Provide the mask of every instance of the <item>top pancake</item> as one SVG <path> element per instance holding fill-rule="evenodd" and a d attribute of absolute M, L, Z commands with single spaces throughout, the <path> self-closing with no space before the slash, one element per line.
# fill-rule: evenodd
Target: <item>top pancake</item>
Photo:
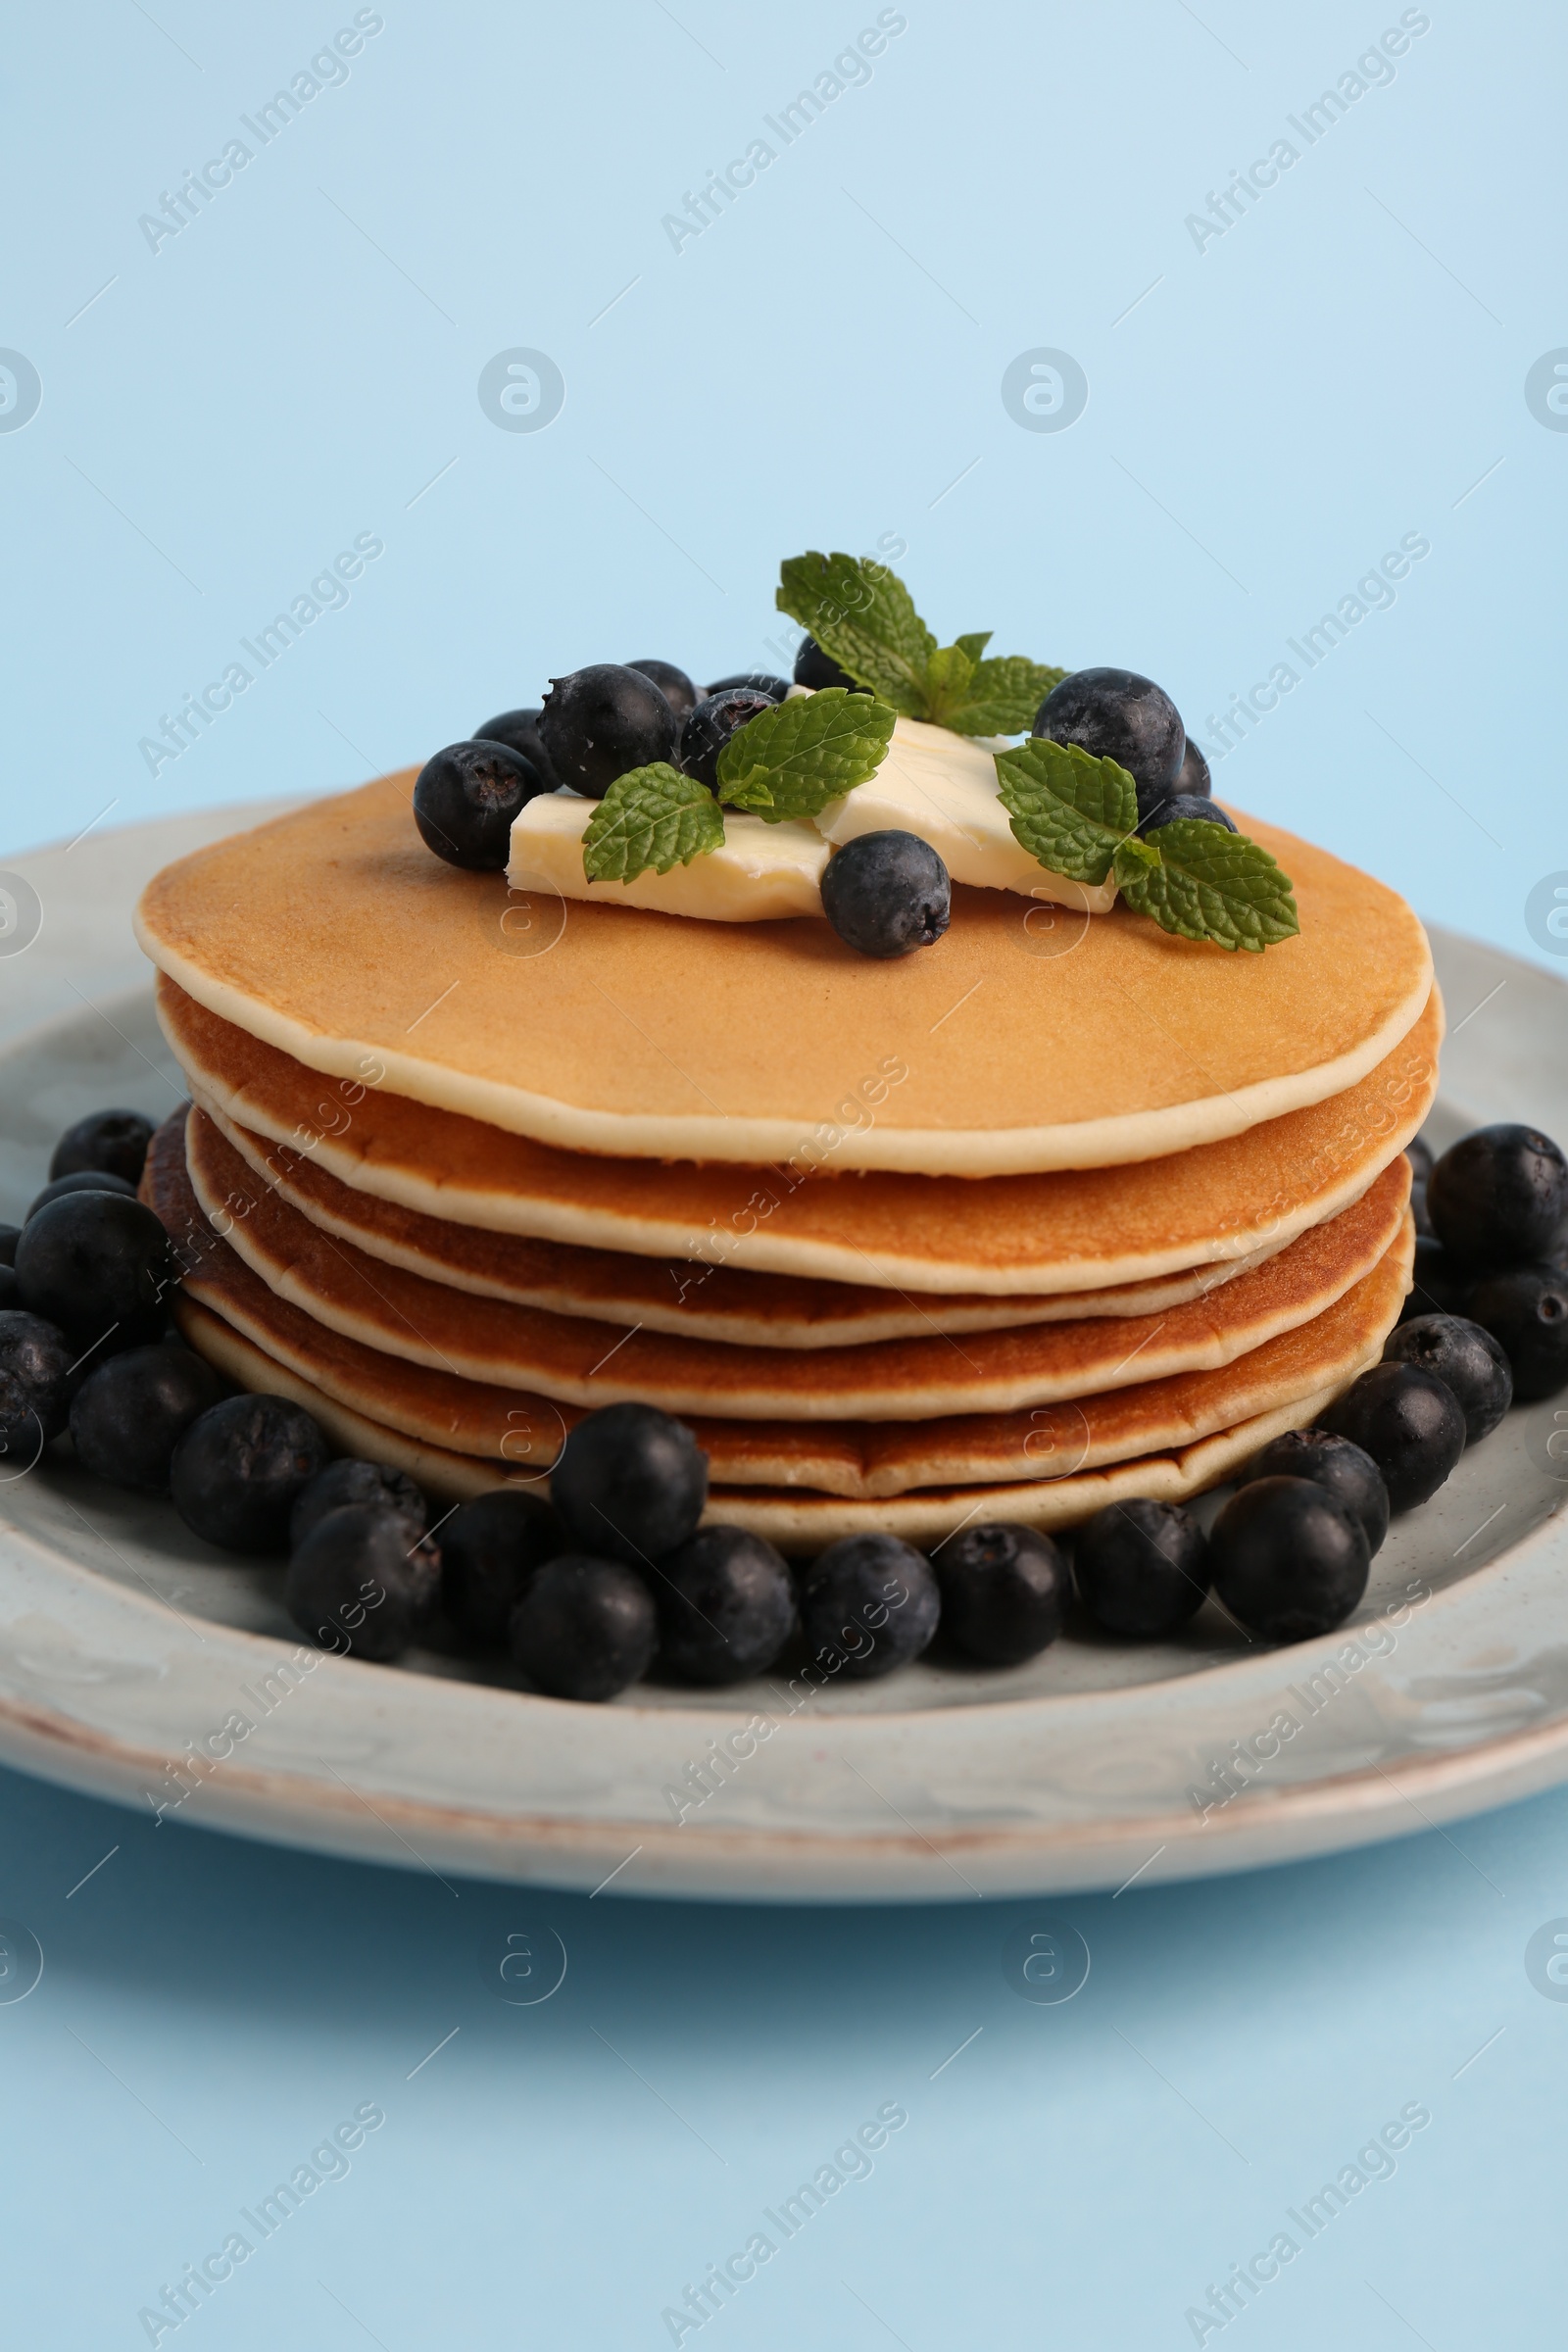
<path fill-rule="evenodd" d="M 1418 920 L 1396 894 L 1306 843 L 1250 821 L 1295 882 L 1301 935 L 1256 956 L 1177 939 L 1122 907 L 1091 919 L 1070 953 L 1040 956 L 1024 901 L 1008 893 L 956 889 L 951 930 L 934 948 L 891 962 L 858 956 L 820 919 L 709 924 L 623 906 L 572 902 L 509 927 L 505 877 L 459 872 L 424 848 L 410 814 L 412 769 L 307 808 L 179 861 L 153 880 L 137 911 L 138 939 L 156 963 L 206 1007 L 321 1073 L 381 1084 L 395 1094 L 573 1152 L 754 1165 L 824 1156 L 833 1167 L 976 1176 L 1120 1165 L 1185 1151 L 1334 1097 L 1366 1076 L 1412 1028 L 1431 990 L 1431 956 Z"/>

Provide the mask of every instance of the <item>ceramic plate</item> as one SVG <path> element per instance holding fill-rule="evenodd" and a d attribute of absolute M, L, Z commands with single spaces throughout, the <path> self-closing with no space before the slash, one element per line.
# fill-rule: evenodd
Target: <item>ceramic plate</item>
<path fill-rule="evenodd" d="M 280 1605 L 278 1569 L 229 1563 L 185 1532 L 169 1505 L 126 1497 L 54 1461 L 0 1486 L 0 1759 L 160 1817 L 413 1868 L 626 1893 L 776 1900 L 937 1900 L 1106 1886 L 1232 1870 L 1396 1837 L 1568 1779 L 1568 1397 L 1513 1412 L 1427 1506 L 1394 1526 L 1359 1613 L 1334 1637 L 1277 1651 L 1250 1644 L 1208 1605 L 1179 1642 L 1139 1647 L 1066 1637 L 1027 1668 L 985 1674 L 922 1662 L 876 1686 L 811 1688 L 786 1674 L 711 1697 L 643 1686 L 605 1708 L 532 1696 L 431 1651 L 388 1668 L 322 1656 L 300 1646 Z M 113 1102 L 164 1115 L 181 1096 L 127 924 L 134 894 L 157 865 L 257 814 L 230 810 L 141 827 L 18 860 L 0 886 L 0 1218 L 16 1220 L 44 1177 L 52 1140 L 75 1115 Z M 1428 1131 L 1440 1145 L 1479 1120 L 1525 1117 L 1568 1137 L 1567 992 L 1548 974 L 1448 934 L 1434 939 L 1450 1020 L 1443 1099 Z"/>

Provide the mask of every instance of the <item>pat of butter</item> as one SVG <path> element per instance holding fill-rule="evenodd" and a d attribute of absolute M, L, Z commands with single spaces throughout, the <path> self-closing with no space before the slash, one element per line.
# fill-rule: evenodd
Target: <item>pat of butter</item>
<path fill-rule="evenodd" d="M 646 870 L 629 883 L 589 881 L 583 871 L 582 838 L 599 803 L 567 793 L 539 794 L 521 808 L 512 828 L 509 879 L 514 888 L 536 887 L 542 881 L 564 898 L 633 906 L 713 921 L 743 922 L 821 914 L 820 879 L 830 856 L 828 845 L 810 824 L 794 820 L 771 825 L 755 816 L 726 810 L 723 847 L 660 875 Z"/>
<path fill-rule="evenodd" d="M 897 828 L 917 834 L 938 852 L 955 881 L 1011 892 L 1094 913 L 1107 912 L 1117 897 L 1114 882 L 1088 886 L 1046 871 L 1016 840 L 1002 802 L 992 749 L 1006 748 L 1000 740 L 991 748 L 940 726 L 899 716 L 884 762 L 869 780 L 828 807 L 815 819 L 818 831 L 836 847 L 870 831 Z"/>

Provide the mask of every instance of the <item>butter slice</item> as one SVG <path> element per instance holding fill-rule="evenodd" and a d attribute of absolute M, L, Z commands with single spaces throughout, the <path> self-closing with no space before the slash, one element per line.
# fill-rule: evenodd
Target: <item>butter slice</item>
<path fill-rule="evenodd" d="M 628 884 L 588 880 L 583 871 L 582 838 L 599 803 L 565 792 L 537 795 L 519 812 L 512 828 L 509 879 L 514 888 L 536 887 L 541 880 L 565 898 L 639 907 L 707 920 L 740 922 L 821 914 L 820 880 L 830 855 L 827 843 L 809 822 L 790 821 L 769 825 L 757 816 L 726 811 L 723 846 L 661 876 L 648 869 Z"/>
<path fill-rule="evenodd" d="M 939 852 L 954 881 L 1011 892 L 1094 913 L 1107 912 L 1117 897 L 1114 882 L 1090 886 L 1046 871 L 1016 840 L 1001 799 L 992 750 L 1007 748 L 1000 738 L 986 749 L 986 739 L 968 739 L 943 727 L 899 716 L 887 755 L 875 775 L 823 810 L 814 822 L 824 839 L 838 846 L 870 831 L 898 828 L 914 833 Z"/>

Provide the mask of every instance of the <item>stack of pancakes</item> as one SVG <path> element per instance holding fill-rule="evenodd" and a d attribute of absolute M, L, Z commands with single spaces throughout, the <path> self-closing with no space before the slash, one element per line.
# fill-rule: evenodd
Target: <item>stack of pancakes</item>
<path fill-rule="evenodd" d="M 1295 880 L 1301 935 L 1257 956 L 1177 939 L 1124 909 L 1083 917 L 1001 892 L 956 889 L 951 931 L 936 948 L 890 963 L 859 958 L 818 919 L 730 924 L 557 899 L 441 864 L 413 827 L 409 770 L 199 853 L 160 874 L 141 902 L 137 934 L 159 968 L 159 1014 L 193 1100 L 158 1136 L 143 1188 L 187 1255 L 177 1316 L 188 1342 L 242 1386 L 296 1397 L 346 1449 L 408 1469 L 434 1494 L 463 1497 L 503 1483 L 541 1487 L 574 1419 L 628 1398 L 686 1419 L 710 1457 L 710 1519 L 748 1526 L 795 1552 L 874 1528 L 929 1544 L 979 1516 L 1059 1527 L 1132 1493 L 1175 1499 L 1217 1483 L 1281 1429 L 1308 1424 L 1380 1351 L 1408 1289 L 1413 1240 L 1404 1149 L 1433 1101 L 1442 1019 L 1425 934 L 1398 896 L 1301 841 L 1248 823 Z"/>

